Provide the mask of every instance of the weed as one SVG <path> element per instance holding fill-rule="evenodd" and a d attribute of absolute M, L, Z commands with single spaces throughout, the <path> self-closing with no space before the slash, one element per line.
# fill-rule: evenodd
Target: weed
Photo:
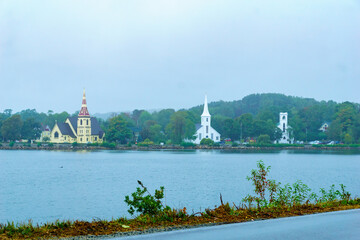
<path fill-rule="evenodd" d="M 132 216 L 135 212 L 135 211 L 145 215 L 147 214 L 152 215 L 154 215 L 158 213 L 165 208 L 161 201 L 164 197 L 164 187 L 162 186 L 161 185 L 160 190 L 155 190 L 155 192 L 154 196 L 152 196 L 145 186 L 140 182 L 142 181 L 138 181 L 138 183 L 142 188 L 138 187 L 135 192 L 131 194 L 132 198 L 131 200 L 129 196 L 125 196 L 125 201 L 128 205 L 130 207 L 128 211 Z M 143 195 L 146 194 L 147 192 L 147 195 Z"/>

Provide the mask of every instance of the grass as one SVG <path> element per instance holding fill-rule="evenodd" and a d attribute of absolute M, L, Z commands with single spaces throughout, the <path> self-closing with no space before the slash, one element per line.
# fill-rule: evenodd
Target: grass
<path fill-rule="evenodd" d="M 120 232 L 143 231 L 152 228 L 159 228 L 181 226 L 195 226 L 201 224 L 226 223 L 234 223 L 283 217 L 298 216 L 308 214 L 360 208 L 360 198 L 347 201 L 336 201 L 313 204 L 306 204 L 287 207 L 249 208 L 244 206 L 240 207 L 235 206 L 235 204 L 231 207 L 229 203 L 223 204 L 214 209 L 207 209 L 203 212 L 191 214 L 187 213 L 186 208 L 179 210 L 165 210 L 154 216 L 148 215 L 140 215 L 132 219 L 122 218 L 114 219 L 109 221 L 103 220 L 96 220 L 91 222 L 83 221 L 56 221 L 53 223 L 48 223 L 41 225 L 34 224 L 30 221 L 26 223 L 16 224 L 12 221 L 5 224 L 0 224 L 0 239 L 44 239 L 58 237 L 66 237 L 88 235 L 106 235 Z"/>

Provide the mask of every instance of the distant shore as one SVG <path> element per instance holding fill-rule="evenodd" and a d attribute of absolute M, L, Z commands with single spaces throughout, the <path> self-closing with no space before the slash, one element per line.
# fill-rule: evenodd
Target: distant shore
<path fill-rule="evenodd" d="M 93 146 L 83 145 L 72 146 L 71 144 L 54 144 L 50 147 L 49 144 L 42 144 L 39 147 L 37 144 L 21 143 L 17 143 L 12 146 L 9 146 L 9 143 L 1 143 L 0 150 L 63 150 L 67 151 L 86 150 L 92 151 L 93 150 L 138 150 L 142 151 L 173 150 L 225 150 L 229 151 L 234 150 L 360 150 L 360 145 L 345 145 L 341 146 L 337 145 L 336 146 L 326 145 L 278 145 L 274 144 L 270 145 L 245 145 L 233 146 L 229 145 L 217 146 L 208 146 L 200 145 L 192 146 L 170 145 L 160 145 L 140 146 L 134 145 L 130 146 L 126 145 L 118 145 L 114 147 Z"/>

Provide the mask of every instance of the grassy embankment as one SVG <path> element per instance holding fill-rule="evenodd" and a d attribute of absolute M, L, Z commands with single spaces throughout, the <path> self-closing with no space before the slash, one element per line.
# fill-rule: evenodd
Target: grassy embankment
<path fill-rule="evenodd" d="M 85 235 L 104 235 L 122 232 L 143 231 L 149 229 L 159 229 L 171 227 L 190 226 L 194 226 L 204 224 L 223 224 L 267 219 L 325 212 L 360 208 L 360 198 L 352 199 L 350 193 L 346 191 L 345 186 L 340 183 L 340 189 L 336 190 L 333 184 L 328 191 L 321 187 L 319 195 L 312 192 L 310 188 L 299 180 L 291 185 L 289 184 L 283 185 L 275 180 L 271 180 L 267 178 L 270 167 L 265 167 L 262 161 L 258 161 L 258 170 L 252 170 L 251 175 L 247 179 L 253 183 L 255 195 L 247 195 L 239 206 L 235 204 L 224 203 L 220 194 L 220 206 L 213 209 L 207 209 L 202 212 L 189 214 L 186 210 L 186 208 L 178 210 L 163 205 L 162 200 L 164 196 L 164 188 L 162 187 L 152 195 L 143 184 L 139 180 L 140 187 L 130 196 L 125 196 L 125 201 L 130 207 L 129 214 L 140 213 L 137 217 L 131 219 L 123 218 L 114 219 L 109 221 L 105 220 L 95 220 L 91 222 L 83 221 L 58 221 L 41 225 L 35 225 L 30 222 L 19 224 L 12 223 L 0 224 L 0 239 L 44 239 L 58 237 L 67 237 Z"/>

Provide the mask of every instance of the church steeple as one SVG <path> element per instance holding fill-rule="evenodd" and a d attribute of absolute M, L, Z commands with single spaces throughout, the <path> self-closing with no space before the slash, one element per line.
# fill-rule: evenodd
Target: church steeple
<path fill-rule="evenodd" d="M 204 117 L 209 117 L 211 116 L 208 110 L 207 95 L 205 95 L 204 107 L 203 112 L 201 116 Z"/>
<path fill-rule="evenodd" d="M 87 108 L 86 97 L 85 93 L 85 89 L 84 89 L 82 102 L 82 106 L 78 116 L 83 116 L 87 117 L 85 116 L 89 117 L 90 116 Z"/>

